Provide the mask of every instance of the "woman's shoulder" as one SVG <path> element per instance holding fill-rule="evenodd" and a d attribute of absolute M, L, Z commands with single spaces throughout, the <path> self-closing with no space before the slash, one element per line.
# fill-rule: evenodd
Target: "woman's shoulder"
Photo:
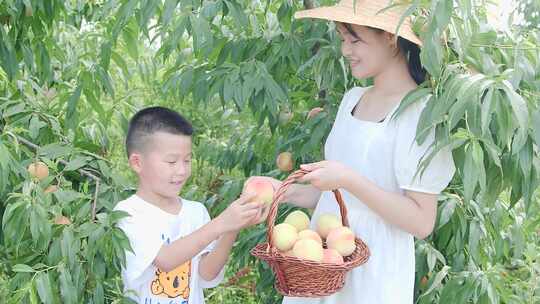
<path fill-rule="evenodd" d="M 357 86 L 351 88 L 344 93 L 342 100 L 340 104 L 340 109 L 346 108 L 349 109 L 353 107 L 358 101 L 360 98 L 369 87 L 363 87 Z"/>
<path fill-rule="evenodd" d="M 366 90 L 370 88 L 368 87 L 364 87 L 356 86 L 351 88 L 344 93 L 343 99 L 357 98 L 361 97 Z"/>

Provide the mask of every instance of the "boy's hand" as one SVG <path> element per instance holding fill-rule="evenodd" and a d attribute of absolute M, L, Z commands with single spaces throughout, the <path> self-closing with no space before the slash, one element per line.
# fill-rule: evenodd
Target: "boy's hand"
<path fill-rule="evenodd" d="M 258 215 L 261 213 L 262 203 L 258 202 L 250 202 L 257 195 L 252 193 L 244 193 L 241 197 L 229 205 L 217 218 L 222 226 L 223 232 L 234 232 L 253 224 L 258 219 Z"/>

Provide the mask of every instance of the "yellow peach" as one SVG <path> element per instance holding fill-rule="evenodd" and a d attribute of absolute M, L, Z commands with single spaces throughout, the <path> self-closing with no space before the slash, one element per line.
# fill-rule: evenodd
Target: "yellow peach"
<path fill-rule="evenodd" d="M 332 229 L 337 228 L 342 226 L 342 222 L 341 221 L 336 215 L 328 213 L 324 214 L 323 214 L 318 218 L 317 223 L 317 231 L 322 238 L 326 238 L 328 234 Z"/>
<path fill-rule="evenodd" d="M 310 220 L 308 216 L 303 212 L 299 210 L 296 210 L 292 212 L 285 218 L 284 223 L 288 223 L 296 228 L 298 232 L 302 231 L 308 228 L 310 223 Z"/>
<path fill-rule="evenodd" d="M 256 196 L 251 200 L 254 202 L 261 202 L 266 204 L 270 204 L 273 199 L 274 190 L 272 184 L 267 180 L 263 178 L 259 177 L 253 177 L 248 182 L 245 187 L 245 192 L 249 192 L 256 193 Z"/>
<path fill-rule="evenodd" d="M 315 231 L 307 229 L 298 233 L 298 239 L 311 239 L 316 241 L 321 244 L 322 244 L 322 239 Z"/>
<path fill-rule="evenodd" d="M 321 262 L 323 258 L 323 249 L 322 245 L 314 240 L 310 239 L 301 239 L 296 242 L 293 248 L 293 252 L 295 256 L 301 259 L 309 260 L 317 262 Z"/>
<path fill-rule="evenodd" d="M 70 219 L 62 215 L 57 217 L 56 217 L 54 221 L 56 225 L 67 225 L 71 224 L 71 223 Z"/>
<path fill-rule="evenodd" d="M 280 170 L 284 172 L 288 172 L 292 170 L 293 168 L 293 164 L 292 153 L 288 152 L 283 152 L 278 155 L 278 156 L 276 160 L 276 164 L 279 169 Z"/>
<path fill-rule="evenodd" d="M 297 231 L 295 227 L 289 224 L 285 223 L 277 224 L 273 229 L 273 234 L 272 243 L 279 251 L 285 252 L 291 249 L 294 245 L 297 240 L 298 235 Z"/>
<path fill-rule="evenodd" d="M 344 259 L 343 258 L 339 253 L 339 252 L 334 249 L 324 249 L 323 252 L 323 258 L 322 262 L 324 263 L 337 264 L 342 264 L 344 263 Z"/>
<path fill-rule="evenodd" d="M 339 227 L 330 231 L 326 240 L 328 249 L 335 249 L 339 254 L 343 256 L 347 256 L 351 255 L 354 251 L 356 247 L 355 240 L 355 236 L 351 229 L 347 227 Z"/>
<path fill-rule="evenodd" d="M 39 180 L 43 180 L 44 178 L 48 177 L 49 173 L 49 170 L 46 164 L 42 162 L 38 161 L 39 162 L 32 163 L 28 166 L 27 170 L 32 178 Z"/>
<path fill-rule="evenodd" d="M 307 119 L 310 119 L 316 116 L 321 113 L 324 109 L 320 107 L 314 107 L 316 108 L 312 108 L 309 112 L 307 116 Z"/>

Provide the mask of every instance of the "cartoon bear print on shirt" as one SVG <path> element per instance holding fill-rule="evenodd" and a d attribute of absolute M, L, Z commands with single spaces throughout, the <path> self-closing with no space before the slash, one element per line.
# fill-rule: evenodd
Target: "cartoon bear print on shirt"
<path fill-rule="evenodd" d="M 157 295 L 162 295 L 166 296 L 170 298 L 176 298 L 180 296 L 184 299 L 188 300 L 190 291 L 189 287 L 191 272 L 191 260 L 188 261 L 169 272 L 164 272 L 157 268 L 156 274 L 156 278 L 152 281 L 151 288 L 152 294 Z M 167 237 L 167 243 L 170 243 L 170 239 Z"/>

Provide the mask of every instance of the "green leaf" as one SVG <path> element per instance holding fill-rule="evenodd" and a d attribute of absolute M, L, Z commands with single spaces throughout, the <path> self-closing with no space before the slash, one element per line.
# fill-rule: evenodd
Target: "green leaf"
<path fill-rule="evenodd" d="M 135 35 L 136 35 L 131 29 L 127 28 L 126 27 L 122 33 L 122 37 L 126 47 L 126 49 L 128 53 L 132 59 L 137 60 L 139 56 L 138 46 L 138 42 Z"/>
<path fill-rule="evenodd" d="M 139 12 L 139 27 L 145 32 L 147 32 L 147 28 L 149 20 L 154 16 L 158 5 L 159 4 L 160 6 L 162 1 L 148 0 L 142 0 L 140 2 L 141 4 L 141 8 Z"/>
<path fill-rule="evenodd" d="M 88 161 L 88 160 L 86 157 L 80 156 L 75 157 L 75 158 L 68 162 L 69 163 L 65 166 L 64 171 L 73 171 L 78 169 L 86 165 Z"/>
<path fill-rule="evenodd" d="M 40 272 L 36 277 L 35 282 L 39 297 L 42 302 L 46 304 L 51 304 L 55 303 L 54 298 L 52 287 L 50 279 L 49 274 L 48 272 Z"/>
<path fill-rule="evenodd" d="M 86 197 L 84 195 L 84 194 L 77 192 L 73 190 L 59 190 L 55 192 L 54 193 L 55 197 L 62 203 L 67 204 L 72 202 L 78 199 Z"/>
<path fill-rule="evenodd" d="M 478 182 L 478 176 L 476 170 L 476 165 L 474 159 L 474 143 L 470 142 L 472 143 L 467 144 L 465 148 L 465 163 L 463 169 L 463 175 L 464 197 L 464 201 L 469 202 L 472 198 Z"/>
<path fill-rule="evenodd" d="M 532 120 L 533 138 L 535 142 L 537 147 L 540 147 L 540 109 L 537 109 L 532 116 Z"/>
<path fill-rule="evenodd" d="M 192 31 L 193 31 L 193 47 L 195 52 L 199 54 L 206 55 L 210 52 L 213 45 L 213 36 L 210 29 L 210 26 L 207 20 L 199 16 L 194 16 L 192 15 L 190 19 Z"/>
<path fill-rule="evenodd" d="M 7 35 L 4 30 L 4 26 L 0 26 L 0 62 L 4 71 L 5 71 L 9 79 L 11 80 L 15 78 L 18 72 L 18 66 L 17 68 L 18 62 L 15 52 L 11 43 L 11 39 Z"/>
<path fill-rule="evenodd" d="M 13 266 L 12 271 L 17 272 L 19 272 L 32 273 L 36 271 L 31 267 L 25 264 L 17 264 Z"/>
<path fill-rule="evenodd" d="M 101 46 L 100 61 L 100 65 L 106 72 L 109 68 L 109 63 L 110 65 L 112 43 L 110 41 L 106 41 Z"/>
<path fill-rule="evenodd" d="M 126 62 L 118 53 L 113 51 L 111 54 L 111 57 L 114 62 L 119 66 L 122 71 L 124 75 L 125 78 L 127 78 L 131 75 L 129 75 L 129 70 Z"/>
<path fill-rule="evenodd" d="M 32 118 L 30 119 L 29 132 L 30 136 L 32 139 L 36 139 L 38 137 L 40 129 L 46 126 L 46 123 L 43 122 L 38 119 L 40 118 L 36 115 L 32 115 Z"/>
<path fill-rule="evenodd" d="M 72 148 L 58 143 L 54 143 L 52 144 L 46 145 L 40 148 L 39 153 L 39 155 L 46 158 L 53 159 L 64 157 L 70 155 L 72 152 Z"/>
<path fill-rule="evenodd" d="M 422 101 L 433 92 L 431 88 L 420 87 L 408 93 L 403 99 L 396 110 L 393 114 L 391 119 L 395 119 L 397 117 L 411 105 L 417 102 Z"/>
<path fill-rule="evenodd" d="M 443 268 L 438 272 L 433 281 L 433 282 L 430 287 L 423 295 L 426 295 L 431 293 L 435 289 L 440 287 L 444 278 L 448 275 L 448 270 L 449 272 L 450 268 L 449 266 L 443 266 Z"/>
<path fill-rule="evenodd" d="M 96 66 L 96 70 L 97 78 L 100 79 L 101 83 L 105 89 L 105 90 L 110 96 L 114 98 L 114 90 L 113 86 L 112 81 L 108 72 L 104 70 L 101 66 Z"/>
<path fill-rule="evenodd" d="M 58 269 L 59 273 L 60 290 L 63 302 L 69 304 L 74 303 L 78 303 L 77 294 L 77 290 L 74 288 L 74 284 L 69 270 L 63 267 Z"/>
<path fill-rule="evenodd" d="M 169 24 L 171 19 L 174 14 L 177 5 L 179 0 L 166 0 L 164 6 L 161 18 L 161 22 L 164 27 L 165 27 Z"/>
<path fill-rule="evenodd" d="M 482 149 L 478 141 L 474 141 L 472 145 L 473 162 L 477 169 L 478 180 L 480 185 L 481 189 L 485 189 L 486 183 L 485 167 L 484 160 L 484 154 Z"/>
<path fill-rule="evenodd" d="M 75 129 L 77 124 L 78 124 L 77 105 L 79 101 L 81 94 L 82 88 L 82 84 L 78 84 L 78 85 L 75 90 L 69 98 L 67 102 L 66 120 L 66 124 L 69 130 L 70 129 Z"/>
<path fill-rule="evenodd" d="M 456 199 L 450 198 L 451 199 L 447 199 L 441 207 L 440 215 L 437 227 L 439 227 L 436 229 L 439 229 L 450 221 L 451 218 L 454 213 L 457 203 Z"/>
<path fill-rule="evenodd" d="M 486 31 L 488 32 L 474 33 L 470 38 L 470 42 L 473 44 L 487 45 L 491 45 L 495 43 L 497 39 L 497 33 L 494 31 Z"/>
<path fill-rule="evenodd" d="M 480 240 L 482 237 L 483 232 L 480 226 L 479 220 L 475 219 L 471 221 L 469 228 L 469 253 L 474 257 L 475 261 L 478 261 L 479 255 L 478 248 Z"/>
<path fill-rule="evenodd" d="M 128 0 L 130 1 L 125 1 L 119 9 L 116 15 L 116 21 L 113 28 L 112 32 L 113 40 L 114 42 L 117 38 L 120 32 L 124 27 L 128 20 L 133 14 L 136 6 L 139 2 L 139 0 Z"/>
<path fill-rule="evenodd" d="M 96 287 L 95 287 L 93 296 L 94 304 L 104 304 L 104 291 L 103 286 L 101 282 L 97 281 L 96 283 Z"/>
<path fill-rule="evenodd" d="M 525 101 L 522 96 L 516 93 L 509 82 L 505 80 L 503 83 L 503 89 L 509 99 L 515 117 L 519 125 L 516 138 L 512 148 L 514 156 L 519 151 L 523 145 L 524 145 L 528 135 L 529 117 L 527 106 Z"/>
<path fill-rule="evenodd" d="M 239 3 L 238 3 L 234 0 L 223 0 L 226 5 L 235 22 L 236 22 L 239 29 L 247 28 L 249 24 L 249 23 L 248 19 Z"/>

